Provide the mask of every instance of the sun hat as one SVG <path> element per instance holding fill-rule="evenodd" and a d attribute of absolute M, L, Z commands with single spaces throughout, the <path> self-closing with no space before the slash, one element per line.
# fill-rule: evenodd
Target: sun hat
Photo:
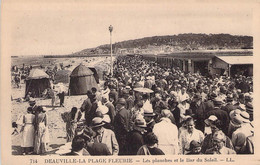
<path fill-rule="evenodd" d="M 246 111 L 251 112 L 253 112 L 253 106 L 251 102 L 248 102 L 245 107 L 246 109 Z"/>
<path fill-rule="evenodd" d="M 240 114 L 242 122 L 245 123 L 250 123 L 250 119 L 249 121 L 250 116 L 246 111 L 242 111 Z"/>
<path fill-rule="evenodd" d="M 241 112 L 241 110 L 239 109 L 234 109 L 236 110 L 232 110 L 229 115 L 231 119 L 240 114 Z"/>
<path fill-rule="evenodd" d="M 143 118 L 138 117 L 138 118 L 135 119 L 135 126 L 137 126 L 143 128 L 147 127 L 146 122 Z"/>
<path fill-rule="evenodd" d="M 94 118 L 93 119 L 91 125 L 92 128 L 103 126 L 105 123 L 104 123 L 102 118 L 100 117 L 96 117 Z"/>
<path fill-rule="evenodd" d="M 105 114 L 103 117 L 103 121 L 106 123 L 111 123 L 111 120 L 109 115 Z"/>
<path fill-rule="evenodd" d="M 219 119 L 214 115 L 210 115 L 209 118 L 204 120 L 204 121 L 206 124 L 207 125 L 211 125 L 212 123 L 213 122 Z"/>
<path fill-rule="evenodd" d="M 144 107 L 144 116 L 151 116 L 152 117 L 156 115 L 153 111 L 154 110 L 150 107 Z"/>
<path fill-rule="evenodd" d="M 239 109 L 242 111 L 246 111 L 246 106 L 244 104 L 240 104 L 238 108 Z"/>

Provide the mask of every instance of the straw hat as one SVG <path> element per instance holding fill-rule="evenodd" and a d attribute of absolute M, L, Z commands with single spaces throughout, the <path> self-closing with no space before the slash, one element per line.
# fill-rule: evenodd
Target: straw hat
<path fill-rule="evenodd" d="M 105 123 L 104 123 L 102 118 L 100 117 L 95 117 L 94 119 L 93 117 L 92 124 L 92 128 L 103 126 Z"/>
<path fill-rule="evenodd" d="M 143 118 L 137 118 L 135 121 L 135 126 L 143 128 L 147 127 L 146 122 Z"/>
<path fill-rule="evenodd" d="M 106 123 L 111 123 L 111 120 L 109 115 L 105 114 L 103 117 L 103 121 Z"/>
<path fill-rule="evenodd" d="M 241 110 L 239 109 L 234 109 L 236 110 L 232 110 L 229 115 L 231 119 L 235 117 L 233 116 L 236 116 L 240 114 L 241 112 Z"/>
<path fill-rule="evenodd" d="M 214 115 L 210 115 L 212 116 L 209 116 L 209 118 L 204 120 L 204 121 L 207 125 L 211 125 L 212 123 L 213 122 L 219 119 Z"/>
<path fill-rule="evenodd" d="M 246 111 L 242 111 L 240 114 L 242 122 L 245 123 L 250 123 L 250 119 L 249 121 L 250 116 Z"/>
<path fill-rule="evenodd" d="M 151 108 L 144 108 L 144 116 L 151 116 L 152 117 L 156 115 L 153 111 L 154 110 L 150 107 Z"/>
<path fill-rule="evenodd" d="M 238 108 L 242 111 L 246 111 L 246 106 L 244 104 L 240 104 Z"/>
<path fill-rule="evenodd" d="M 253 106 L 251 102 L 248 102 L 245 107 L 247 112 L 253 112 Z"/>

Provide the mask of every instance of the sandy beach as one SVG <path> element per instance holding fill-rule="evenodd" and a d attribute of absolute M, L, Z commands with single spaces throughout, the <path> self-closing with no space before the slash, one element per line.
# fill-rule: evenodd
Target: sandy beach
<path fill-rule="evenodd" d="M 65 96 L 64 107 L 59 107 L 59 98 L 56 99 L 56 104 L 55 108 L 51 107 L 51 99 L 36 98 L 36 105 L 46 107 L 48 119 L 48 127 L 49 131 L 50 141 L 48 145 L 48 150 L 47 155 L 54 154 L 58 149 L 58 148 L 66 143 L 66 131 L 65 124 L 61 118 L 61 114 L 65 112 L 70 111 L 73 106 L 79 108 L 83 102 L 87 97 L 86 95 L 81 95 L 79 96 Z M 25 114 L 29 106 L 28 102 L 18 102 L 17 99 L 24 97 L 25 89 L 25 85 L 24 81 L 21 81 L 21 87 L 19 88 L 12 86 L 12 111 L 11 109 L 12 117 L 12 122 L 17 122 L 21 116 Z M 55 63 L 58 64 L 62 62 L 66 65 L 67 64 L 71 64 L 70 70 L 73 70 L 78 64 L 82 63 L 87 66 L 93 66 L 100 63 L 106 63 L 111 58 L 101 57 L 94 57 L 90 58 L 86 58 L 61 59 L 55 60 Z M 20 133 L 16 135 L 12 135 L 12 155 L 21 155 L 21 149 L 20 145 L 22 136 L 22 134 Z M 20 131 L 21 126 L 18 126 L 18 131 Z M 63 85 L 68 86 L 68 83 Z M 87 63 L 86 59 L 89 61 Z"/>

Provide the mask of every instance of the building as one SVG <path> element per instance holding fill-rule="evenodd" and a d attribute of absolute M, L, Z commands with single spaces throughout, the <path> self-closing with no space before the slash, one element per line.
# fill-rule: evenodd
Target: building
<path fill-rule="evenodd" d="M 211 75 L 215 74 L 224 75 L 224 74 L 232 76 L 237 73 L 241 67 L 240 73 L 247 75 L 253 75 L 253 65 L 252 61 L 253 55 L 252 51 L 246 50 L 205 50 L 201 51 L 200 49 L 196 51 L 187 51 L 177 52 L 169 54 L 147 55 L 143 54 L 142 57 L 145 59 L 155 61 L 161 65 L 164 66 L 179 68 L 185 72 L 189 72 L 194 73 L 198 72 L 204 75 Z"/>
<path fill-rule="evenodd" d="M 229 76 L 233 76 L 236 74 L 241 74 L 247 76 L 253 76 L 253 56 L 215 56 L 212 60 L 212 66 L 211 73 L 214 74 L 221 74 L 219 75 L 225 74 Z"/>

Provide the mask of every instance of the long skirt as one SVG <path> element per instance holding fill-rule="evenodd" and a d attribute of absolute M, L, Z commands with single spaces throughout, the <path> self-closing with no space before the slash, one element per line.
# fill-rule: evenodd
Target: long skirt
<path fill-rule="evenodd" d="M 34 145 L 34 136 L 35 132 L 34 127 L 32 124 L 25 124 L 24 129 L 22 134 L 22 138 L 21 147 L 33 147 Z"/>
<path fill-rule="evenodd" d="M 67 137 L 67 142 L 71 142 L 73 139 L 75 135 L 77 126 L 77 123 L 73 123 L 75 122 L 71 123 L 67 123 L 66 125 Z"/>
<path fill-rule="evenodd" d="M 44 124 L 45 123 L 40 123 L 38 129 L 35 133 L 35 137 L 34 152 L 37 154 L 42 154 L 46 152 L 46 145 L 45 138 L 46 128 Z"/>

